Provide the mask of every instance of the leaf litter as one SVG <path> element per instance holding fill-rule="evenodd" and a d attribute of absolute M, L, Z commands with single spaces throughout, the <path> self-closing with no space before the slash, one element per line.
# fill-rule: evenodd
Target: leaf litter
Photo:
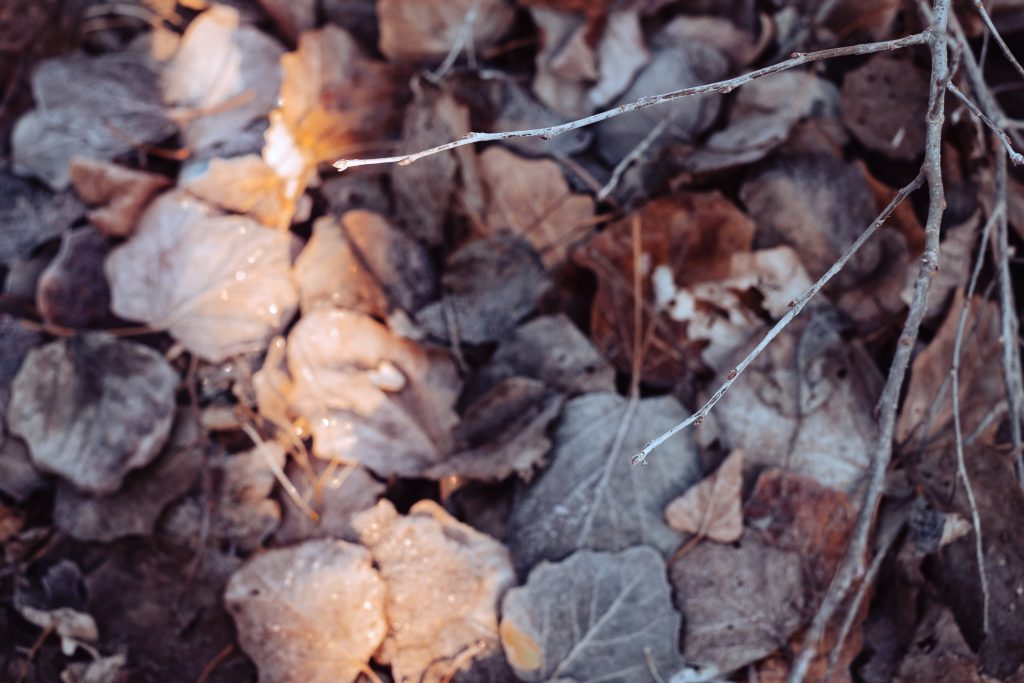
<path fill-rule="evenodd" d="M 786 678 L 851 538 L 878 437 L 876 406 L 923 246 L 922 207 L 908 201 L 739 378 L 740 359 L 874 219 L 922 151 L 927 80 L 914 51 L 890 52 L 755 79 L 737 92 L 689 97 L 550 139 L 530 137 L 442 152 L 408 165 L 328 171 L 338 157 L 404 154 L 483 131 L 545 127 L 654 94 L 741 74 L 803 51 L 897 36 L 920 26 L 916 13 L 891 2 L 747 8 L 735 3 L 461 0 L 457 2 L 189 2 L 86 9 L 76 40 L 0 41 L 17 66 L 0 106 L 0 146 L 12 159 L 0 176 L 0 533 L 4 546 L 0 615 L 0 679 L 87 681 L 634 681 Z M 987 260 L 974 298 L 964 295 L 980 229 L 998 210 L 982 135 L 965 109 L 950 113 L 944 144 L 949 217 L 942 233 L 940 269 L 896 423 L 897 462 L 888 473 L 866 596 L 842 635 L 835 619 L 813 652 L 809 679 L 821 679 L 836 647 L 834 680 L 1013 680 L 1020 675 L 1020 545 L 1012 511 L 1020 507 L 1000 356 L 1013 328 L 981 293 L 999 277 Z M 973 496 L 957 476 L 949 374 L 961 307 L 969 312 L 959 371 L 961 436 Z M 631 455 L 734 379 L 723 401 L 639 468 Z M 1020 231 L 1019 183 L 1009 182 L 1008 222 Z M 984 27 L 957 7 L 972 37 Z"/>

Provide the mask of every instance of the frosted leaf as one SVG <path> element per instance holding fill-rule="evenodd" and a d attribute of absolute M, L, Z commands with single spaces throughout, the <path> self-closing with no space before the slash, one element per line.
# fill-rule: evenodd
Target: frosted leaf
<path fill-rule="evenodd" d="M 391 61 L 438 60 L 445 57 L 458 38 L 474 0 L 417 0 L 413 3 L 402 0 L 379 0 L 377 7 L 380 29 L 379 49 Z M 471 42 L 479 50 L 493 45 L 510 26 L 514 17 L 514 8 L 504 0 L 485 0 L 479 2 L 472 28 Z"/>
<path fill-rule="evenodd" d="M 189 350 L 214 363 L 234 354 L 263 350 L 269 339 L 286 325 L 298 303 L 291 272 L 291 235 L 272 230 L 242 216 L 217 216 L 207 205 L 176 192 L 157 199 L 144 214 L 132 238 L 112 252 L 105 265 L 111 288 L 113 312 L 122 317 L 144 322 L 157 329 L 165 329 Z"/>

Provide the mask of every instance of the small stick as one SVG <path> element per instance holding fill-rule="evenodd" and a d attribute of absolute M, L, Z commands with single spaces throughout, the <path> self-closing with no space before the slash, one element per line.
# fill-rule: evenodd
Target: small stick
<path fill-rule="evenodd" d="M 646 96 L 632 102 L 582 118 L 551 127 L 492 133 L 472 132 L 459 139 L 421 151 L 397 156 L 363 159 L 342 159 L 335 162 L 334 167 L 339 171 L 358 166 L 385 164 L 407 165 L 419 159 L 463 146 L 482 142 L 535 137 L 549 139 L 561 134 L 598 123 L 632 111 L 637 111 L 685 97 L 716 92 L 726 94 L 748 82 L 806 64 L 836 57 L 862 55 L 927 43 L 929 39 L 927 31 L 892 40 L 847 46 L 806 53 L 795 53 L 790 59 L 729 79 L 652 96 Z"/>
<path fill-rule="evenodd" d="M 452 45 L 442 64 L 433 72 L 428 72 L 424 75 L 431 83 L 438 84 L 449 71 L 471 37 L 474 24 L 481 4 L 481 0 L 472 0 Z"/>
<path fill-rule="evenodd" d="M 1024 78 L 1024 68 L 1011 51 L 992 21 L 991 18 L 983 4 L 982 0 L 974 0 L 974 4 L 980 16 L 1005 57 L 1015 69 L 1022 78 Z"/>
<path fill-rule="evenodd" d="M 981 111 L 979 107 L 972 102 L 964 93 L 951 82 L 947 84 L 947 89 L 955 96 L 980 120 L 987 126 L 988 126 L 1005 149 L 1007 154 L 1014 165 L 1019 165 L 1024 163 L 1024 156 L 1015 150 L 1009 137 L 1006 132 Z"/>

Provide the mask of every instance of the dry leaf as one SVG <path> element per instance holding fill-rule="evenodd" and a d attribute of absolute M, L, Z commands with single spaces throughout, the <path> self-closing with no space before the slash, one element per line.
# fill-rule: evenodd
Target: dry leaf
<path fill-rule="evenodd" d="M 107 657 L 103 657 L 91 662 L 79 662 L 70 664 L 61 672 L 61 680 L 65 683 L 124 683 L 128 680 L 129 672 L 126 667 L 127 657 L 122 654 Z"/>
<path fill-rule="evenodd" d="M 53 513 L 54 524 L 78 540 L 108 542 L 127 536 L 151 534 L 163 509 L 170 503 L 185 494 L 195 481 L 200 471 L 204 455 L 199 428 L 187 410 L 178 409 L 170 439 L 152 465 L 129 473 L 119 491 L 103 497 L 83 495 L 64 482 L 58 484 Z"/>
<path fill-rule="evenodd" d="M 551 465 L 516 500 L 508 519 L 507 539 L 518 569 L 528 569 L 541 560 L 560 560 L 578 549 L 619 550 L 645 543 L 668 555 L 677 546 L 680 536 L 665 524 L 662 515 L 665 506 L 699 478 L 699 462 L 690 436 L 680 435 L 664 445 L 646 467 L 633 467 L 629 459 L 652 437 L 683 420 L 687 414 L 674 398 L 646 398 L 633 407 L 627 399 L 612 393 L 595 393 L 568 401 L 555 433 Z M 625 437 L 616 443 L 621 429 Z"/>
<path fill-rule="evenodd" d="M 489 201 L 483 227 L 484 233 L 489 236 L 501 230 L 508 230 L 529 242 L 549 268 L 559 265 L 565 260 L 570 246 L 588 233 L 594 221 L 594 202 L 588 195 L 571 192 L 558 164 L 550 160 L 527 160 L 498 145 L 486 149 L 479 157 L 481 176 L 488 190 Z"/>
<path fill-rule="evenodd" d="M 6 422 L 4 418 L 7 414 L 11 397 L 12 385 L 26 357 L 32 349 L 41 345 L 44 340 L 43 335 L 35 330 L 31 330 L 16 319 L 4 313 L 0 313 L 0 349 L 4 349 L 0 356 L 0 443 L 3 443 L 3 438 L 6 433 Z"/>
<path fill-rule="evenodd" d="M 26 605 L 18 605 L 18 612 L 25 620 L 43 630 L 54 633 L 61 638 L 61 650 L 66 657 L 74 654 L 77 648 L 77 641 L 83 641 L 87 643 L 96 643 L 99 639 L 99 633 L 95 621 L 91 615 L 68 607 L 61 607 L 49 610 L 42 610 Z"/>
<path fill-rule="evenodd" d="M 503 380 L 513 377 L 528 377 L 541 380 L 554 390 L 569 394 L 579 394 L 603 391 L 615 391 L 615 370 L 595 349 L 588 338 L 563 314 L 535 318 L 517 328 L 501 345 L 485 366 L 477 373 L 476 382 L 467 393 L 477 395 L 488 390 Z"/>
<path fill-rule="evenodd" d="M 854 491 L 863 480 L 876 444 L 877 423 L 872 413 L 882 384 L 870 359 L 859 345 L 843 341 L 828 314 L 818 313 L 805 322 L 798 318 L 752 364 L 741 381 L 736 383 L 712 413 L 719 427 L 725 448 L 742 448 L 749 463 L 781 467 L 842 491 Z M 744 347 L 736 357 L 737 361 L 747 351 Z"/>
<path fill-rule="evenodd" d="M 222 458 L 218 464 L 221 479 L 215 513 L 211 522 L 214 537 L 225 541 L 245 552 L 251 552 L 261 547 L 279 526 L 281 519 L 281 508 L 278 502 L 269 497 L 277 482 L 271 464 L 278 469 L 284 468 L 285 454 L 281 446 L 272 442 L 258 445 L 250 450 Z"/>
<path fill-rule="evenodd" d="M 841 110 L 843 122 L 857 140 L 871 150 L 900 161 L 911 161 L 920 156 L 924 148 L 925 127 L 915 123 L 925 118 L 928 99 L 928 75 L 907 59 L 886 54 L 873 56 L 862 66 L 845 75 L 841 93 Z"/>
<path fill-rule="evenodd" d="M 0 491 L 19 503 L 23 503 L 35 492 L 47 489 L 48 481 L 33 467 L 27 446 L 19 439 L 8 436 L 0 444 Z"/>
<path fill-rule="evenodd" d="M 571 680 L 580 683 L 648 681 L 651 675 L 646 656 L 648 651 L 654 667 L 666 676 L 680 668 L 682 662 L 678 651 L 680 616 L 672 606 L 662 558 L 650 548 L 639 546 L 616 553 L 577 551 L 561 563 L 540 563 L 530 574 L 527 584 L 508 591 L 502 605 L 501 637 L 506 656 L 518 676 L 525 681 Z"/>
<path fill-rule="evenodd" d="M 111 288 L 113 313 L 127 319 L 143 321 L 156 329 L 165 329 L 192 352 L 214 363 L 231 355 L 262 350 L 272 336 L 280 331 L 292 316 L 298 302 L 291 271 L 292 238 L 288 233 L 272 230 L 244 217 L 217 216 L 208 206 L 179 193 L 170 193 L 156 200 L 144 214 L 132 238 L 112 252 L 105 265 Z"/>
<path fill-rule="evenodd" d="M 371 564 L 370 554 L 363 548 L 340 541 L 316 540 L 289 548 L 271 550 L 255 557 L 232 575 L 224 595 L 225 604 L 235 620 L 240 646 L 255 660 L 263 683 L 348 683 L 356 680 L 389 631 L 384 611 L 385 585 Z"/>
<path fill-rule="evenodd" d="M 184 189 L 199 198 L 223 209 L 248 215 L 268 227 L 286 229 L 290 224 L 296 208 L 295 198 L 289 197 L 285 189 L 285 183 L 269 165 L 258 155 L 248 155 L 229 159 L 213 158 L 204 173 L 181 184 Z"/>
<path fill-rule="evenodd" d="M 369 548 L 386 586 L 385 611 L 391 628 L 378 656 L 381 662 L 390 664 L 396 681 L 441 682 L 457 670 L 472 669 L 474 661 L 500 651 L 498 631 L 498 601 L 505 590 L 516 581 L 508 552 L 499 542 L 454 519 L 433 501 L 424 500 L 414 504 L 407 516 L 399 516 L 390 502 L 384 501 L 355 519 L 354 524 L 363 543 Z"/>
<path fill-rule="evenodd" d="M 977 655 L 965 641 L 954 615 L 947 607 L 931 604 L 917 625 L 917 629 L 913 636 L 912 645 L 901 662 L 892 680 L 898 683 L 928 683 L 941 680 L 956 681 L 963 683 L 995 683 L 994 679 L 987 676 L 979 670 Z"/>
<path fill-rule="evenodd" d="M 182 38 L 176 55 L 164 72 L 163 81 L 164 100 L 179 110 L 177 114 L 187 145 L 195 156 L 207 156 L 217 147 L 229 143 L 254 120 L 266 117 L 276 104 L 281 77 L 278 61 L 284 50 L 272 38 L 252 27 L 241 23 L 238 10 L 223 4 L 215 4 L 190 23 Z"/>
<path fill-rule="evenodd" d="M 504 338 L 515 328 L 516 324 L 530 313 L 551 285 L 548 276 L 534 251 L 521 239 L 502 233 L 492 240 L 478 239 L 458 249 L 449 256 L 442 279 L 442 299 L 426 306 L 417 313 L 416 321 L 431 338 L 453 343 L 480 344 Z"/>
<path fill-rule="evenodd" d="M 71 158 L 69 170 L 70 179 L 75 191 L 90 208 L 87 219 L 107 237 L 124 237 L 130 234 L 138 218 L 151 199 L 161 190 L 171 184 L 164 176 L 127 168 L 116 164 L 79 156 Z"/>
<path fill-rule="evenodd" d="M 317 22 L 317 0 L 259 0 L 260 4 L 287 38 L 291 41 L 296 41 L 301 33 L 314 28 Z"/>
<path fill-rule="evenodd" d="M 11 264 L 18 259 L 27 259 L 35 248 L 67 230 L 76 219 L 84 213 L 84 208 L 71 192 L 53 194 L 13 175 L 0 172 L 0 264 Z"/>
<path fill-rule="evenodd" d="M 369 211 L 356 210 L 345 213 L 340 220 L 328 215 L 314 221 L 312 237 L 294 264 L 303 311 L 307 312 L 322 304 L 385 318 L 395 309 L 415 310 L 427 300 L 434 290 L 435 276 L 429 253 L 419 244 L 391 225 L 384 217 Z"/>
<path fill-rule="evenodd" d="M 741 497 L 743 478 L 743 450 L 734 450 L 722 463 L 714 473 L 689 489 L 681 496 L 672 501 L 665 509 L 665 519 L 670 527 L 679 531 L 695 534 L 718 542 L 727 543 L 738 540 L 743 534 L 743 514 Z"/>
<path fill-rule="evenodd" d="M 116 491 L 129 471 L 146 465 L 158 455 L 170 432 L 174 415 L 174 396 L 179 380 L 178 374 L 159 353 L 141 345 L 120 340 L 103 333 L 89 333 L 52 342 L 29 353 L 13 384 L 11 403 L 7 417 L 11 432 L 24 438 L 30 449 L 33 462 L 42 471 L 60 475 L 82 492 L 102 495 Z"/>
<path fill-rule="evenodd" d="M 36 307 L 43 319 L 50 324 L 72 328 L 82 328 L 97 323 L 109 315 L 110 293 L 103 271 L 103 263 L 111 248 L 110 242 L 91 226 L 65 233 L 59 252 L 43 271 L 38 282 L 36 292 Z"/>
<path fill-rule="evenodd" d="M 303 420 L 314 440 L 314 454 L 324 459 L 360 462 L 381 476 L 415 476 L 444 457 L 450 448 L 452 427 L 458 420 L 453 408 L 461 386 L 453 364 L 446 354 L 425 349 L 397 336 L 371 318 L 354 312 L 319 308 L 304 316 L 289 335 L 286 352 L 290 382 L 279 388 L 279 395 L 290 396 L 290 409 Z"/>
<path fill-rule="evenodd" d="M 470 48 L 481 50 L 494 44 L 509 28 L 514 17 L 514 8 L 505 0 L 419 0 L 410 3 L 403 0 L 377 0 L 377 11 L 380 33 L 379 49 L 390 61 L 425 61 L 443 58 L 451 50 L 463 28 L 466 16 L 474 2 L 478 3 L 470 35 Z"/>
<path fill-rule="evenodd" d="M 282 521 L 274 535 L 275 544 L 285 545 L 316 538 L 332 538 L 357 542 L 358 536 L 352 526 L 352 519 L 359 513 L 372 507 L 383 494 L 386 486 L 371 475 L 365 468 L 358 466 L 333 467 L 325 461 L 314 459 L 310 465 L 317 479 L 310 482 L 305 470 L 292 460 L 284 472 L 295 486 L 301 498 L 317 511 L 319 519 L 314 521 L 288 496 L 281 496 Z"/>
<path fill-rule="evenodd" d="M 76 155 L 108 160 L 148 143 L 156 142 L 174 132 L 174 126 L 167 118 L 160 101 L 157 76 L 146 57 L 132 52 L 119 52 L 92 58 L 76 54 L 45 60 L 35 68 L 32 77 L 32 91 L 36 109 L 21 118 L 12 132 L 11 144 L 15 173 L 35 176 L 57 191 L 66 188 L 70 183 L 69 162 Z"/>

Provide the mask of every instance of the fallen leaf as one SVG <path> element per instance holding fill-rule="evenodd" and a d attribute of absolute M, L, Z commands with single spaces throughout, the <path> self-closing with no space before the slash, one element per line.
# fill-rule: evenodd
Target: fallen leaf
<path fill-rule="evenodd" d="M 110 293 L 103 271 L 103 263 L 111 248 L 111 243 L 98 231 L 88 226 L 64 234 L 59 252 L 43 271 L 38 282 L 36 292 L 36 307 L 43 319 L 50 324 L 72 328 L 83 328 L 101 321 L 109 315 Z"/>
<path fill-rule="evenodd" d="M 138 218 L 149 202 L 159 191 L 171 184 L 167 177 L 128 168 L 104 161 L 75 155 L 70 161 L 69 171 L 70 181 L 75 191 L 90 208 L 88 215 L 89 222 L 98 228 L 106 237 L 125 237 L 130 234 Z"/>
<path fill-rule="evenodd" d="M 953 422 L 950 371 L 959 317 L 965 304 L 963 290 L 957 290 L 945 319 L 934 338 L 913 360 L 908 388 L 896 423 L 896 441 L 909 449 L 927 447 L 953 446 Z M 1001 355 L 999 311 L 996 304 L 977 297 L 971 301 L 965 330 L 960 368 L 960 414 L 962 434 L 971 434 L 980 427 L 993 407 L 1006 396 L 1001 374 L 992 370 L 992 360 Z M 993 437 L 998 427 L 998 419 L 984 431 Z"/>
<path fill-rule="evenodd" d="M 456 437 L 459 441 L 456 453 L 426 471 L 425 476 L 438 479 L 455 476 L 476 481 L 497 482 L 515 474 L 524 481 L 530 481 L 550 449 L 551 443 L 547 436 L 548 426 L 560 413 L 565 396 L 546 389 L 542 381 L 516 377 L 505 380 L 468 407 L 456 432 Z"/>
<path fill-rule="evenodd" d="M 65 189 L 70 183 L 69 162 L 77 154 L 107 161 L 147 143 L 156 142 L 174 132 L 175 127 L 168 119 L 160 100 L 158 77 L 149 61 L 142 55 L 132 52 L 116 52 L 94 57 L 76 54 L 48 59 L 37 65 L 32 76 L 32 91 L 36 108 L 17 121 L 11 140 L 14 172 L 37 177 L 55 190 Z"/>
<path fill-rule="evenodd" d="M 354 312 L 319 308 L 304 316 L 290 333 L 286 347 L 291 411 L 301 418 L 314 439 L 313 453 L 323 459 L 359 462 L 381 476 L 415 476 L 447 455 L 451 444 L 451 430 L 458 420 L 453 408 L 461 386 L 453 364 L 445 353 L 428 350 L 397 336 L 371 318 Z"/>
<path fill-rule="evenodd" d="M 763 158 L 784 142 L 797 122 L 812 115 L 820 117 L 838 114 L 838 94 L 834 85 L 810 72 L 786 71 L 750 82 L 738 91 L 726 127 L 710 135 L 706 141 L 694 149 L 682 148 L 682 168 L 692 173 L 708 173 L 752 163 Z"/>
<path fill-rule="evenodd" d="M 832 32 L 838 41 L 845 42 L 864 40 L 875 41 L 891 36 L 894 22 L 899 13 L 900 3 L 896 0 L 840 0 L 823 7 L 819 15 L 822 27 Z"/>
<path fill-rule="evenodd" d="M 0 444 L 0 491 L 19 503 L 25 502 L 32 495 L 38 491 L 46 489 L 48 484 L 45 478 L 33 467 L 27 446 L 19 439 L 8 436 Z"/>
<path fill-rule="evenodd" d="M 300 34 L 313 28 L 317 22 L 317 0 L 259 0 L 260 4 L 287 38 L 291 41 L 297 40 Z"/>
<path fill-rule="evenodd" d="M 508 519 L 507 539 L 518 569 L 525 570 L 542 560 L 560 560 L 578 549 L 621 550 L 639 544 L 651 545 L 666 555 L 677 547 L 680 535 L 665 524 L 662 515 L 665 506 L 700 477 L 699 461 L 690 436 L 681 435 L 666 443 L 647 467 L 633 467 L 629 459 L 650 439 L 687 417 L 677 400 L 667 397 L 643 399 L 634 406 L 627 399 L 612 393 L 595 393 L 568 401 L 555 432 L 551 464 L 516 500 Z"/>
<path fill-rule="evenodd" d="M 435 274 L 428 252 L 419 244 L 394 227 L 381 215 L 365 210 L 347 211 L 340 220 L 328 215 L 314 221 L 312 237 L 295 262 L 295 273 L 303 311 L 308 312 L 322 304 L 386 318 L 394 309 L 415 310 L 427 300 L 434 290 Z"/>
<path fill-rule="evenodd" d="M 683 665 L 678 651 L 680 616 L 672 606 L 662 558 L 650 548 L 639 546 L 616 553 L 577 551 L 563 561 L 555 563 L 543 562 L 532 570 L 525 585 L 509 590 L 502 603 L 501 639 L 509 662 L 519 677 L 526 681 L 572 680 L 581 683 L 603 681 L 628 683 L 651 680 L 647 657 L 664 676 L 675 671 Z"/>
<path fill-rule="evenodd" d="M 365 468 L 358 466 L 344 466 L 328 469 L 332 465 L 316 458 L 310 465 L 318 480 L 310 481 L 305 471 L 294 462 L 290 462 L 285 472 L 303 500 L 307 502 L 318 514 L 318 520 L 314 521 L 288 496 L 281 496 L 282 520 L 274 535 L 275 544 L 287 545 L 315 538 L 332 538 L 356 542 L 359 538 L 352 525 L 352 519 L 361 512 L 372 507 L 383 494 L 386 486 L 371 475 Z"/>
<path fill-rule="evenodd" d="M 779 467 L 815 479 L 820 483 L 850 493 L 862 483 L 875 448 L 877 427 L 873 412 L 882 383 L 865 351 L 857 344 L 843 341 L 828 314 L 820 313 L 805 321 L 796 319 L 748 368 L 744 380 L 734 384 L 712 414 L 720 430 L 724 448 L 742 448 L 749 463 Z M 737 360 L 747 351 L 744 347 L 736 356 Z"/>
<path fill-rule="evenodd" d="M 489 196 L 486 216 L 482 226 L 485 235 L 491 236 L 502 230 L 507 230 L 529 242 L 549 268 L 559 265 L 566 259 L 570 246 L 588 233 L 594 222 L 594 202 L 588 195 L 572 193 L 558 164 L 548 159 L 529 160 L 515 154 L 500 146 L 493 146 L 486 149 L 479 157 L 481 175 Z"/>
<path fill-rule="evenodd" d="M 748 531 L 737 545 L 705 543 L 698 545 L 671 564 L 669 571 L 676 605 L 685 620 L 683 655 L 688 665 L 710 670 L 711 674 L 723 675 L 762 658 L 782 646 L 803 623 L 807 607 L 804 590 L 800 555 L 771 546 L 754 532 Z"/>
<path fill-rule="evenodd" d="M 376 570 L 372 567 L 370 553 L 358 546 L 341 541 L 315 540 L 291 548 L 270 550 L 253 558 L 232 575 L 224 594 L 225 604 L 235 621 L 240 645 L 255 662 L 260 672 L 260 680 L 269 683 L 338 683 L 355 681 L 388 632 L 384 609 L 386 588 Z"/>
<path fill-rule="evenodd" d="M 61 638 L 61 650 L 68 657 L 75 653 L 78 641 L 89 643 L 96 643 L 99 639 L 99 634 L 95 621 L 91 615 L 73 609 L 69 607 L 61 607 L 50 610 L 42 610 L 26 605 L 18 606 L 18 613 L 28 622 L 47 632 L 53 632 Z"/>
<path fill-rule="evenodd" d="M 198 477 L 204 456 L 198 426 L 187 411 L 179 408 L 169 441 L 155 461 L 145 468 L 129 473 L 118 491 L 106 496 L 89 496 L 80 493 L 67 483 L 58 483 L 53 512 L 54 522 L 59 528 L 78 540 L 108 542 L 130 535 L 146 535 L 152 533 L 158 518 L 168 504 L 186 493 Z"/>
<path fill-rule="evenodd" d="M 212 158 L 206 171 L 182 184 L 183 189 L 203 200 L 222 209 L 247 215 L 272 228 L 285 229 L 289 226 L 296 209 L 295 198 L 289 196 L 285 189 L 285 182 L 260 156 L 253 154 L 229 159 Z"/>
<path fill-rule="evenodd" d="M 862 66 L 847 73 L 842 84 L 840 109 L 844 123 L 857 140 L 871 150 L 900 161 L 912 161 L 923 153 L 925 141 L 925 127 L 908 122 L 924 120 L 928 99 L 928 75 L 910 60 L 890 55 L 874 55 Z"/>
<path fill-rule="evenodd" d="M 174 415 L 174 395 L 179 382 L 178 374 L 159 353 L 141 345 L 120 340 L 103 333 L 88 333 L 48 343 L 30 352 L 13 383 L 11 404 L 7 416 L 10 431 L 26 440 L 36 467 L 45 472 L 60 475 L 84 493 L 103 495 L 116 491 L 129 471 L 145 466 L 158 455 L 170 432 Z"/>
<path fill-rule="evenodd" d="M 940 680 L 955 680 L 964 683 L 995 683 L 994 679 L 979 671 L 977 655 L 965 641 L 952 611 L 944 606 L 931 604 L 919 622 L 910 647 L 895 674 L 893 680 L 899 683 L 923 683 Z"/>
<path fill-rule="evenodd" d="M 192 352 L 214 363 L 231 355 L 262 350 L 273 335 L 281 331 L 291 317 L 298 302 L 291 271 L 292 239 L 288 233 L 272 230 L 241 216 L 217 216 L 208 206 L 179 193 L 169 193 L 154 201 L 143 215 L 132 238 L 112 251 L 105 266 L 111 290 L 113 313 L 127 319 L 143 321 L 155 329 L 165 329 Z"/>
<path fill-rule="evenodd" d="M 279 444 L 271 442 L 262 444 L 250 450 L 221 458 L 218 467 L 221 479 L 215 511 L 211 523 L 213 536 L 220 539 L 245 552 L 251 552 L 261 547 L 279 526 L 281 519 L 281 508 L 279 503 L 269 497 L 277 481 L 271 464 L 278 469 L 284 468 L 285 453 Z"/>
<path fill-rule="evenodd" d="M 204 157 L 212 154 L 217 147 L 228 143 L 257 119 L 265 118 L 275 106 L 282 77 L 278 62 L 284 51 L 276 41 L 258 30 L 241 22 L 238 10 L 223 4 L 214 4 L 190 23 L 182 38 L 176 55 L 163 72 L 163 96 L 168 105 L 178 108 L 177 116 L 187 145 L 194 155 Z"/>
<path fill-rule="evenodd" d="M 467 14 L 476 1 L 477 7 L 467 40 L 470 49 L 481 50 L 494 44 L 511 25 L 515 14 L 513 7 L 504 0 L 427 0 L 411 3 L 400 0 L 378 0 L 377 7 L 380 34 L 379 49 L 390 61 L 429 61 L 445 57 L 459 38 Z"/>
<path fill-rule="evenodd" d="M 36 247 L 70 229 L 72 223 L 84 213 L 84 208 L 72 193 L 66 192 L 55 194 L 38 187 L 16 176 L 0 172 L 0 263 L 10 265 L 18 259 L 28 258 Z"/>
<path fill-rule="evenodd" d="M 129 673 L 126 667 L 128 658 L 122 654 L 107 657 L 103 657 L 91 662 L 80 662 L 69 664 L 61 674 L 61 680 L 65 683 L 123 683 L 128 680 Z"/>
<path fill-rule="evenodd" d="M 6 422 L 3 418 L 7 414 L 11 398 L 12 385 L 25 359 L 31 350 L 41 345 L 45 339 L 42 334 L 29 328 L 16 319 L 4 313 L 0 313 L 0 348 L 4 349 L 0 356 L 0 443 L 3 443 L 3 438 L 6 433 Z"/>
<path fill-rule="evenodd" d="M 501 339 L 510 334 L 520 320 L 527 316 L 550 287 L 550 281 L 535 252 L 523 240 L 501 233 L 494 239 L 478 239 L 456 250 L 449 256 L 442 278 L 442 299 L 423 307 L 416 315 L 416 321 L 430 337 L 443 341 L 480 344 Z"/>
<path fill-rule="evenodd" d="M 665 518 L 669 526 L 678 531 L 695 534 L 718 542 L 727 543 L 738 540 L 743 534 L 743 513 L 741 497 L 743 478 L 743 452 L 735 449 L 722 463 L 714 473 L 689 489 L 681 496 L 672 501 L 665 509 Z"/>
<path fill-rule="evenodd" d="M 563 314 L 537 317 L 518 327 L 498 348 L 487 364 L 477 373 L 476 381 L 467 392 L 471 395 L 479 395 L 506 379 L 519 376 L 539 379 L 556 391 L 569 394 L 579 394 L 615 390 L 615 373 L 610 364 L 599 354 L 586 336 Z"/>
<path fill-rule="evenodd" d="M 505 590 L 516 581 L 508 551 L 497 541 L 454 519 L 433 501 L 423 500 L 413 505 L 407 516 L 399 516 L 390 502 L 384 501 L 356 518 L 354 524 L 364 545 L 368 546 L 386 586 L 385 611 L 391 629 L 377 656 L 380 661 L 391 665 L 395 681 L 440 682 L 460 670 L 472 669 L 474 662 L 500 650 L 498 631 L 498 602 Z"/>

